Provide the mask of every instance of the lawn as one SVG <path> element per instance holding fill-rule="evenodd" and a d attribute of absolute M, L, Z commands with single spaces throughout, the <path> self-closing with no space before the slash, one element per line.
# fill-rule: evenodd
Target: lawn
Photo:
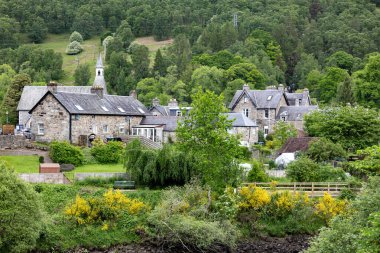
<path fill-rule="evenodd" d="M 79 166 L 75 168 L 73 172 L 76 173 L 86 173 L 105 172 L 125 172 L 125 169 L 123 168 L 123 164 L 119 163 L 121 164 L 92 164 Z"/>
<path fill-rule="evenodd" d="M 16 172 L 21 173 L 38 173 L 39 171 L 39 156 L 35 155 L 32 155 L 28 156 L 0 156 L 0 161 L 4 161 L 10 166 L 14 168 Z"/>
<path fill-rule="evenodd" d="M 63 58 L 63 65 L 62 67 L 65 72 L 65 76 L 62 80 L 58 80 L 63 84 L 68 85 L 74 85 L 74 73 L 76 68 L 78 64 L 82 64 L 86 63 L 90 65 L 90 69 L 94 70 L 96 62 L 99 52 L 102 52 L 102 48 L 100 44 L 100 40 L 98 36 L 94 36 L 94 37 L 81 43 L 84 50 L 83 52 L 77 55 L 66 55 L 65 52 L 66 48 L 69 43 L 70 34 L 61 34 L 57 35 L 53 34 L 49 34 L 46 40 L 41 44 L 39 44 L 40 47 L 46 49 L 52 49 L 56 52 L 61 53 Z M 92 82 L 95 75 L 95 71 L 91 71 L 93 77 L 89 80 Z"/>

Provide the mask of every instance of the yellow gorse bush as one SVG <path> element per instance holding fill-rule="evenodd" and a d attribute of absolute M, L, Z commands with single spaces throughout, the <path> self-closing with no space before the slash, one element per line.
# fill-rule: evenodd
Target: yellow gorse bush
<path fill-rule="evenodd" d="M 270 203 L 271 199 L 270 195 L 269 195 L 268 191 L 265 190 L 261 188 L 252 186 L 251 185 L 247 187 L 242 187 L 240 191 L 241 200 L 239 203 L 239 207 L 243 209 L 248 209 L 252 208 L 256 210 L 258 210 L 262 208 L 269 203 Z"/>
<path fill-rule="evenodd" d="M 276 207 L 281 210 L 289 211 L 293 209 L 296 203 L 296 198 L 290 192 L 286 191 L 287 192 L 280 193 L 279 196 L 275 202 Z"/>
<path fill-rule="evenodd" d="M 144 203 L 136 199 L 129 198 L 125 195 L 119 190 L 114 191 L 110 189 L 101 197 L 95 198 L 91 198 L 87 200 L 77 195 L 74 203 L 69 206 L 65 209 L 65 214 L 74 220 L 78 224 L 86 224 L 103 221 L 111 221 L 117 219 L 121 215 L 126 212 L 131 215 L 134 215 L 147 210 L 149 208 Z M 108 222 L 103 224 L 102 230 L 108 230 L 109 226 Z"/>
<path fill-rule="evenodd" d="M 332 218 L 337 215 L 343 213 L 345 210 L 347 205 L 347 201 L 343 200 L 335 199 L 329 194 L 325 192 L 323 197 L 319 199 L 315 206 L 315 212 L 316 214 L 327 222 Z"/>

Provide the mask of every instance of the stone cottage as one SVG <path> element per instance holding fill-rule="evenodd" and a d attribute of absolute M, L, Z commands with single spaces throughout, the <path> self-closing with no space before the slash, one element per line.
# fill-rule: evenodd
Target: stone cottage
<path fill-rule="evenodd" d="M 229 109 L 233 112 L 237 113 L 241 113 L 258 124 L 259 130 L 263 131 L 265 136 L 273 131 L 274 126 L 278 120 L 282 120 L 293 124 L 297 129 L 302 130 L 303 128 L 303 116 L 313 110 L 317 109 L 317 106 L 312 106 L 309 95 L 309 91 L 306 89 L 301 93 L 292 93 L 286 92 L 283 85 L 279 85 L 279 87 L 269 87 L 265 90 L 250 90 L 249 85 L 243 85 L 243 89 L 237 91 L 229 105 Z"/>
<path fill-rule="evenodd" d="M 150 114 L 143 104 L 133 97 L 129 96 L 117 96 L 104 94 L 103 87 L 92 86 L 90 94 L 59 92 L 57 86 L 49 85 L 47 93 L 41 98 L 29 112 L 32 120 L 31 125 L 31 131 L 36 137 L 36 141 L 49 142 L 55 140 L 66 140 L 71 142 L 77 144 L 83 139 L 87 140 L 90 135 L 97 136 L 103 139 L 110 136 L 116 136 L 129 135 L 133 126 L 139 124 L 145 115 Z"/>
<path fill-rule="evenodd" d="M 24 86 L 19 103 L 17 109 L 19 117 L 19 125 L 25 128 L 30 128 L 31 122 L 31 116 L 29 112 L 36 104 L 48 91 L 48 86 Z M 96 70 L 93 86 L 99 87 L 103 87 L 103 93 L 107 95 L 107 90 L 106 83 L 104 77 L 104 68 L 101 56 L 100 54 L 97 61 L 95 72 Z M 52 83 L 53 86 L 56 85 L 56 91 L 59 92 L 71 93 L 82 94 L 91 94 L 91 90 L 92 86 L 65 86 Z"/>

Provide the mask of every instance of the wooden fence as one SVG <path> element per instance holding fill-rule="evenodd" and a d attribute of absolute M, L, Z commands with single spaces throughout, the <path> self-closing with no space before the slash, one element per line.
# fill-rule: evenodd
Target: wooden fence
<path fill-rule="evenodd" d="M 288 191 L 292 193 L 307 193 L 311 197 L 321 197 L 326 192 L 335 197 L 339 196 L 343 190 L 347 189 L 356 192 L 360 191 L 361 188 L 357 187 L 350 187 L 349 183 L 339 182 L 281 182 L 280 183 L 268 182 L 264 183 L 261 182 L 257 183 L 242 183 L 243 186 L 253 185 L 257 187 L 260 187 L 269 191 L 275 190 L 278 191 Z"/>

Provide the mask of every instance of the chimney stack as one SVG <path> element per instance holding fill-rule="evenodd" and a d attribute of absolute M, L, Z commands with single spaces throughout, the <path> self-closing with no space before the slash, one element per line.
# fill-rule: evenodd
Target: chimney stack
<path fill-rule="evenodd" d="M 49 91 L 53 93 L 57 93 L 57 87 L 58 85 L 56 81 L 50 81 L 47 86 L 48 90 Z"/>
<path fill-rule="evenodd" d="M 303 93 L 302 101 L 302 105 L 307 106 L 309 105 L 309 100 L 308 102 L 309 98 L 309 92 L 308 88 L 304 88 Z"/>
<path fill-rule="evenodd" d="M 249 91 L 249 89 L 250 89 L 248 84 L 244 84 L 243 87 L 243 91 L 246 90 L 244 91 Z"/>
<path fill-rule="evenodd" d="M 160 105 L 160 101 L 157 97 L 153 99 L 152 102 L 152 106 L 159 106 Z"/>
<path fill-rule="evenodd" d="M 278 89 L 279 91 L 284 92 L 284 85 L 283 84 L 279 84 Z"/>
<path fill-rule="evenodd" d="M 137 94 L 136 90 L 131 90 L 129 95 L 134 98 L 137 99 Z"/>
<path fill-rule="evenodd" d="M 171 98 L 168 104 L 169 107 L 172 108 L 177 108 L 178 107 L 178 103 L 176 99 L 173 98 L 172 100 Z"/>
<path fill-rule="evenodd" d="M 103 91 L 104 91 L 102 86 L 92 86 L 91 90 L 91 94 L 94 94 L 98 95 L 102 100 L 103 96 Z"/>

